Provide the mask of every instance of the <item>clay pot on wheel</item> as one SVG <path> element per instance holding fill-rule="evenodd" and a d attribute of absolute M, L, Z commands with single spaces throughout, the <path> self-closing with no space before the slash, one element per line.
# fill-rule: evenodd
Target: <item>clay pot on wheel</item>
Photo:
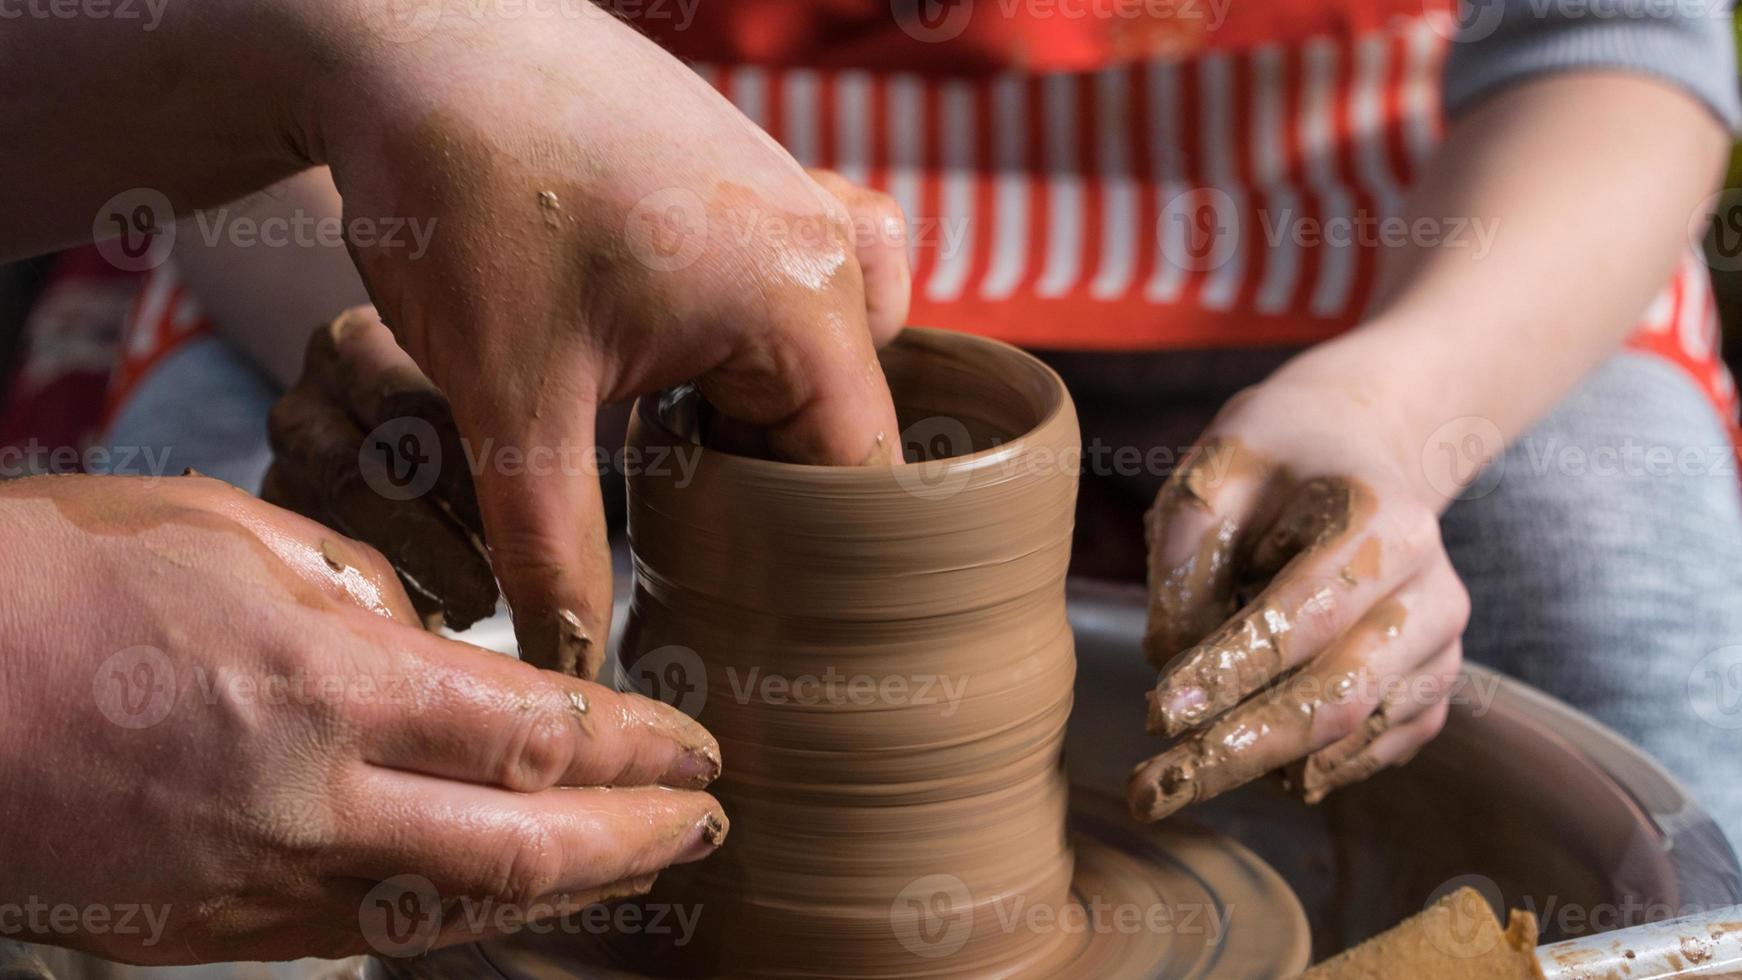
<path fill-rule="evenodd" d="M 629 525 L 637 580 L 621 656 L 633 686 L 690 711 L 719 738 L 726 771 L 713 788 L 734 822 L 728 843 L 706 862 L 669 871 L 650 900 L 700 907 L 697 935 L 685 946 L 619 951 L 679 972 L 875 977 L 1034 972 L 1066 956 L 1073 937 L 1057 930 L 1011 929 L 998 910 L 1060 908 L 1068 903 L 1073 861 L 1065 830 L 1066 784 L 1059 757 L 1076 668 L 1064 601 L 1080 446 L 1075 412 L 1060 380 L 1039 361 L 1007 345 L 959 334 L 910 329 L 881 355 L 901 419 L 905 467 L 834 468 L 791 465 L 706 448 L 707 409 L 692 388 L 641 401 L 628 438 L 642 465 L 630 478 Z M 692 452 L 693 470 L 671 461 Z"/>

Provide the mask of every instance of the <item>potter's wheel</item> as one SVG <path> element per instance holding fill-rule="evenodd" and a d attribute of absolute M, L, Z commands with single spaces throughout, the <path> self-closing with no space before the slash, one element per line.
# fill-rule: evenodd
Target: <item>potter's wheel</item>
<path fill-rule="evenodd" d="M 1691 907 L 1714 907 L 1742 902 L 1742 872 L 1731 846 L 1705 813 L 1659 765 L 1610 730 L 1526 686 L 1471 665 L 1477 703 L 1454 704 L 1446 731 L 1408 766 L 1338 793 L 1319 807 L 1306 807 L 1264 782 L 1194 808 L 1194 818 L 1235 838 L 1287 881 L 1307 914 L 1316 962 L 1419 912 L 1430 899 L 1458 884 L 1473 883 L 1499 905 L 1532 908 L 1545 926 L 1544 942 L 1636 924 Z M 1146 605 L 1140 587 L 1078 582 L 1070 592 L 1079 666 L 1066 752 L 1073 783 L 1073 823 L 1103 821 L 1092 833 L 1142 833 L 1105 800 L 1120 798 L 1128 768 L 1158 744 L 1144 735 L 1144 694 L 1154 676 L 1139 652 Z M 466 972 L 484 963 L 471 951 L 449 955 L 475 957 L 447 976 L 550 977 L 549 973 Z M 1206 976 L 1277 976 L 1236 972 L 1230 963 L 1211 963 Z M 1157 971 L 1160 978 L 1195 975 Z"/>
<path fill-rule="evenodd" d="M 1742 902 L 1742 872 L 1730 843 L 1705 812 L 1661 766 L 1617 734 L 1554 698 L 1476 665 L 1465 666 L 1465 697 L 1454 698 L 1447 727 L 1412 763 L 1337 793 L 1318 807 L 1306 807 L 1265 781 L 1193 808 L 1191 815 L 1246 844 L 1286 879 L 1307 910 L 1316 962 L 1387 929 L 1460 884 L 1474 884 L 1499 908 L 1523 907 L 1538 914 L 1545 943 Z M 1075 782 L 1098 787 L 1123 785 L 1127 765 L 1155 743 L 1141 734 L 1146 710 L 1141 696 L 1154 674 L 1138 653 L 1146 607 L 1140 587 L 1077 582 L 1070 601 L 1079 659 L 1076 708 L 1067 733 L 1066 755 Z"/>
<path fill-rule="evenodd" d="M 1054 921 L 1026 919 L 1021 908 L 1007 909 L 1013 927 L 1055 930 L 1071 951 L 1051 976 L 1063 980 L 1102 977 L 1134 978 L 1268 980 L 1291 975 L 1306 966 L 1309 953 L 1307 923 L 1302 909 L 1283 879 L 1244 846 L 1186 820 L 1149 828 L 1131 822 L 1121 801 L 1074 785 L 1069 821 L 1076 855 L 1073 895 L 1077 910 Z M 621 969 L 602 969 L 584 926 L 572 925 L 544 936 L 527 936 L 442 951 L 420 961 L 380 961 L 370 976 L 430 980 L 495 977 L 501 980 L 554 980 L 576 976 L 628 980 L 641 974 Z M 926 971 L 932 957 L 952 953 L 953 922 L 941 918 L 923 932 L 902 938 L 915 955 L 913 976 L 945 975 Z"/>

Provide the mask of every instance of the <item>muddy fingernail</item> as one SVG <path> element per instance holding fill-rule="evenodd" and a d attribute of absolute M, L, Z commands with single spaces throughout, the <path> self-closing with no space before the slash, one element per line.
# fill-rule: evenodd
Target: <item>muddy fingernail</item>
<path fill-rule="evenodd" d="M 661 781 L 665 785 L 680 788 L 700 789 L 711 783 L 720 774 L 721 766 L 717 753 L 709 751 L 706 747 L 698 746 L 685 750 L 670 766 Z"/>
<path fill-rule="evenodd" d="M 688 843 L 673 861 L 674 864 L 685 864 L 701 860 L 713 854 L 725 840 L 729 829 L 729 823 L 723 815 L 710 812 L 702 818 L 691 832 Z"/>
<path fill-rule="evenodd" d="M 1197 780 L 1194 754 L 1184 746 L 1170 750 L 1139 765 L 1133 770 L 1128 787 L 1128 800 L 1133 817 L 1142 821 L 1156 821 L 1171 815 L 1197 801 L 1202 787 Z"/>
<path fill-rule="evenodd" d="M 722 767 L 718 748 L 711 741 L 707 743 L 690 745 L 674 760 L 661 779 L 662 784 L 677 788 L 699 789 L 706 786 L 719 776 Z"/>
<path fill-rule="evenodd" d="M 1165 681 L 1148 695 L 1149 708 L 1147 726 L 1150 734 L 1176 735 L 1202 722 L 1208 714 L 1210 702 L 1207 692 L 1199 686 L 1190 684 L 1171 688 Z"/>
<path fill-rule="evenodd" d="M 678 752 L 660 779 L 661 784 L 677 788 L 701 789 L 716 779 L 722 770 L 722 759 L 717 740 L 698 722 L 677 708 L 660 701 L 636 695 L 631 703 L 642 707 L 649 713 L 643 718 L 655 731 L 674 742 Z"/>
<path fill-rule="evenodd" d="M 1284 788 L 1309 805 L 1315 805 L 1323 801 L 1334 787 L 1331 781 L 1333 769 L 1319 753 L 1287 768 L 1283 776 Z"/>

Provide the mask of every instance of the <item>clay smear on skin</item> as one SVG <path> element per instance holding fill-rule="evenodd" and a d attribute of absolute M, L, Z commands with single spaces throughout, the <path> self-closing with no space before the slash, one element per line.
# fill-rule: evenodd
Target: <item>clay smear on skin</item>
<path fill-rule="evenodd" d="M 1290 761 L 1278 756 L 1279 749 L 1315 744 L 1314 723 L 1323 707 L 1357 698 L 1362 684 L 1371 678 L 1365 670 L 1359 668 L 1320 678 L 1308 673 L 1292 675 L 1303 684 L 1286 680 L 1253 703 L 1235 709 L 1200 734 L 1136 767 L 1132 776 L 1132 806 L 1140 817 L 1156 819 L 1243 785 Z M 1379 768 L 1378 760 L 1366 753 L 1374 741 L 1390 729 L 1390 720 L 1382 704 L 1370 715 L 1356 733 L 1288 767 L 1286 781 L 1310 803 L 1318 803 L 1333 790 L 1363 780 Z M 1401 603 L 1389 599 L 1364 617 L 1359 630 L 1378 634 L 1378 643 L 1389 643 L 1401 635 L 1407 615 Z"/>
<path fill-rule="evenodd" d="M 1381 762 L 1369 752 L 1375 741 L 1393 727 L 1389 704 L 1381 704 L 1366 719 L 1356 733 L 1312 755 L 1289 768 L 1284 781 L 1309 804 L 1319 804 L 1334 790 L 1366 780 L 1381 768 Z M 1384 643 L 1401 637 L 1408 613 L 1401 603 L 1389 598 L 1365 617 L 1360 628 L 1379 633 Z M 1334 697 L 1349 697 L 1363 678 L 1356 675 L 1347 675 L 1348 689 L 1332 689 Z"/>
<path fill-rule="evenodd" d="M 1176 736 L 1221 717 L 1198 737 L 1137 767 L 1132 774 L 1132 807 L 1141 816 L 1155 819 L 1255 778 L 1278 763 L 1260 750 L 1280 744 L 1308 744 L 1318 703 L 1292 695 L 1285 687 L 1242 711 L 1236 706 L 1283 675 L 1292 625 L 1308 609 L 1321 612 L 1334 600 L 1327 589 L 1310 591 L 1295 608 L 1284 608 L 1265 588 L 1292 562 L 1342 546 L 1367 523 L 1375 507 L 1372 491 L 1355 481 L 1326 478 L 1300 479 L 1234 440 L 1222 439 L 1201 446 L 1163 490 L 1148 519 L 1152 605 L 1146 645 L 1153 662 L 1178 653 L 1148 697 L 1151 732 Z M 1198 541 L 1196 553 L 1169 568 L 1167 555 L 1177 553 L 1182 544 L 1162 539 L 1190 522 L 1186 509 L 1213 516 L 1218 493 L 1252 494 L 1250 527 L 1243 529 L 1229 516 L 1214 520 Z M 1381 555 L 1377 538 L 1364 542 L 1338 574 L 1347 587 L 1378 577 Z M 1261 596 L 1236 613 L 1243 595 L 1253 591 Z M 1213 484 L 1210 463 L 1225 455 Z M 1201 639 L 1197 645 L 1178 654 L 1180 646 Z"/>
<path fill-rule="evenodd" d="M 213 534 L 238 541 L 259 558 L 262 568 L 282 586 L 287 596 L 310 608 L 325 609 L 337 602 L 357 605 L 386 617 L 414 623 L 418 621 L 384 563 L 372 570 L 362 554 L 315 524 L 298 527 L 302 520 L 291 516 L 276 524 L 258 520 L 258 508 L 244 492 L 203 478 L 171 478 L 158 481 L 120 477 L 39 477 L 15 482 L 4 491 L 11 500 L 41 499 L 52 503 L 58 516 L 85 532 L 96 535 L 131 537 L 162 559 L 190 569 L 212 567 L 211 544 L 199 540 Z M 118 481 L 134 481 L 142 491 L 125 495 L 114 491 Z M 173 497 L 169 488 L 195 487 L 187 497 Z M 194 502 L 210 509 L 195 509 Z M 339 559 L 336 569 L 329 558 Z"/>
<path fill-rule="evenodd" d="M 1239 526 L 1229 518 L 1217 519 L 1182 561 L 1169 552 L 1183 544 L 1163 539 L 1165 534 L 1185 512 L 1215 517 L 1211 501 L 1220 487 L 1262 480 L 1267 467 L 1234 440 L 1216 439 L 1199 446 L 1163 488 L 1144 522 L 1148 546 L 1151 606 L 1145 647 L 1153 664 L 1160 668 L 1171 657 L 1202 639 L 1229 618 L 1237 608 L 1233 576 L 1236 565 Z"/>
<path fill-rule="evenodd" d="M 1257 591 L 1291 561 L 1338 547 L 1366 523 L 1375 508 L 1372 491 L 1354 481 L 1319 478 L 1297 483 L 1284 469 L 1275 469 L 1264 480 L 1255 514 L 1282 512 L 1270 520 L 1269 529 L 1251 545 L 1251 535 L 1231 534 L 1220 525 L 1214 532 L 1216 552 L 1235 568 L 1220 574 L 1226 591 L 1212 596 L 1182 594 L 1171 586 L 1181 574 L 1178 569 L 1168 571 L 1154 587 L 1160 597 L 1152 605 L 1152 622 L 1167 623 L 1178 614 L 1175 605 L 1214 609 L 1214 616 L 1231 607 L 1241 591 Z M 1320 612 L 1331 599 L 1326 591 L 1308 594 L 1296 608 L 1283 609 L 1271 598 L 1260 599 L 1220 625 L 1216 631 L 1165 670 L 1151 698 L 1151 727 L 1154 732 L 1177 735 L 1225 712 L 1281 674 L 1286 658 L 1285 646 L 1294 621 L 1310 608 Z M 1151 626 L 1151 638 L 1182 632 L 1178 626 Z M 1161 519 L 1165 508 L 1158 508 L 1154 519 Z M 1265 527 L 1262 515 L 1253 525 Z M 1152 529 L 1152 539 L 1163 532 Z"/>

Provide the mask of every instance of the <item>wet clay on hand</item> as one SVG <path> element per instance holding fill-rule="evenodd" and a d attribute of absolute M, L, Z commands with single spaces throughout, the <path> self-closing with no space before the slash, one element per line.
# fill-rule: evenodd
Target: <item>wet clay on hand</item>
<path fill-rule="evenodd" d="M 1319 684 L 1288 685 L 1289 646 L 1296 623 L 1305 615 L 1321 614 L 1337 601 L 1336 588 L 1348 589 L 1379 577 L 1379 539 L 1365 539 L 1341 568 L 1336 584 L 1285 593 L 1269 587 L 1292 562 L 1347 546 L 1375 511 L 1374 493 L 1355 479 L 1321 477 L 1301 479 L 1233 439 L 1218 438 L 1200 445 L 1161 491 L 1145 522 L 1150 556 L 1150 616 L 1144 642 L 1147 655 L 1163 671 L 1149 697 L 1149 732 L 1185 739 L 1174 748 L 1135 767 L 1130 782 L 1130 806 L 1139 819 L 1155 820 L 1244 784 L 1295 759 L 1273 757 L 1276 745 L 1308 745 L 1316 716 L 1327 698 L 1344 697 L 1367 677 L 1356 671 Z M 1367 740 L 1339 748 L 1335 760 L 1316 755 L 1294 768 L 1292 784 L 1312 803 L 1363 774 L 1359 750 L 1386 731 L 1383 711 L 1369 719 Z M 1394 638 L 1404 618 L 1400 606 L 1375 617 L 1374 628 Z M 1219 495 L 1243 500 L 1240 517 L 1217 513 L 1211 502 Z M 1182 528 L 1197 528 L 1197 540 L 1179 540 Z"/>
<path fill-rule="evenodd" d="M 358 309 L 341 316 L 312 335 L 301 380 L 273 407 L 268 431 L 276 457 L 262 488 L 263 498 L 371 544 L 389 557 L 424 619 L 461 631 L 494 611 L 499 592 L 482 544 L 477 502 L 464 464 L 466 458 L 445 399 L 402 353 L 370 311 Z M 401 465 L 434 467 L 427 475 L 414 468 L 398 473 Z"/>
<path fill-rule="evenodd" d="M 1178 735 L 1224 712 L 1280 675 L 1289 632 L 1317 595 L 1295 609 L 1264 601 L 1247 602 L 1294 557 L 1338 544 L 1375 509 L 1371 492 L 1354 480 L 1323 478 L 1300 480 L 1233 440 L 1219 439 L 1198 447 L 1163 489 L 1145 521 L 1150 550 L 1150 616 L 1144 647 L 1152 663 L 1165 671 L 1151 699 L 1150 728 L 1156 734 Z M 1244 529 L 1229 519 L 1218 519 L 1185 561 L 1170 565 L 1163 534 L 1183 507 L 1207 511 L 1211 481 L 1248 481 L 1260 503 Z M 1344 571 L 1347 576 L 1376 576 L 1377 550 L 1366 550 Z M 1202 697 L 1181 697 L 1187 690 L 1202 692 Z"/>
<path fill-rule="evenodd" d="M 261 567 L 288 597 L 309 608 L 355 606 L 401 623 L 416 623 L 413 608 L 382 555 L 307 519 L 267 507 L 241 489 L 191 472 L 171 479 L 73 476 L 39 476 L 0 484 L 0 500 L 51 502 L 59 516 L 86 533 L 134 540 L 161 560 L 186 568 L 221 567 L 213 542 L 198 546 L 187 537 L 191 534 L 216 534 L 257 557 Z"/>
<path fill-rule="evenodd" d="M 1529 911 L 1513 909 L 1505 929 L 1481 893 L 1467 886 L 1440 899 L 1421 913 L 1390 930 L 1303 973 L 1298 980 L 1535 980 L 1542 980 L 1543 974 L 1534 954 L 1538 922 Z"/>
<path fill-rule="evenodd" d="M 732 841 L 708 862 L 667 873 L 654 898 L 706 906 L 693 944 L 666 952 L 676 973 L 798 976 L 1047 975 L 1074 958 L 1085 936 L 1000 927 L 996 911 L 1014 901 L 1055 910 L 1069 903 L 1073 863 L 1064 828 L 1066 783 L 1058 758 L 1073 691 L 1074 653 L 1063 600 L 1075 494 L 1076 419 L 1057 376 L 1013 348 L 958 335 L 909 330 L 883 357 L 913 450 L 957 457 L 890 468 L 810 468 L 704 451 L 691 482 L 644 472 L 632 476 L 630 520 L 637 584 L 623 653 L 626 671 L 700 707 L 699 718 L 719 739 L 727 768 L 713 788 L 735 823 Z M 637 408 L 630 443 L 645 448 L 686 445 L 685 403 L 648 401 Z M 926 930 L 938 920 L 960 924 L 943 956 Z"/>

